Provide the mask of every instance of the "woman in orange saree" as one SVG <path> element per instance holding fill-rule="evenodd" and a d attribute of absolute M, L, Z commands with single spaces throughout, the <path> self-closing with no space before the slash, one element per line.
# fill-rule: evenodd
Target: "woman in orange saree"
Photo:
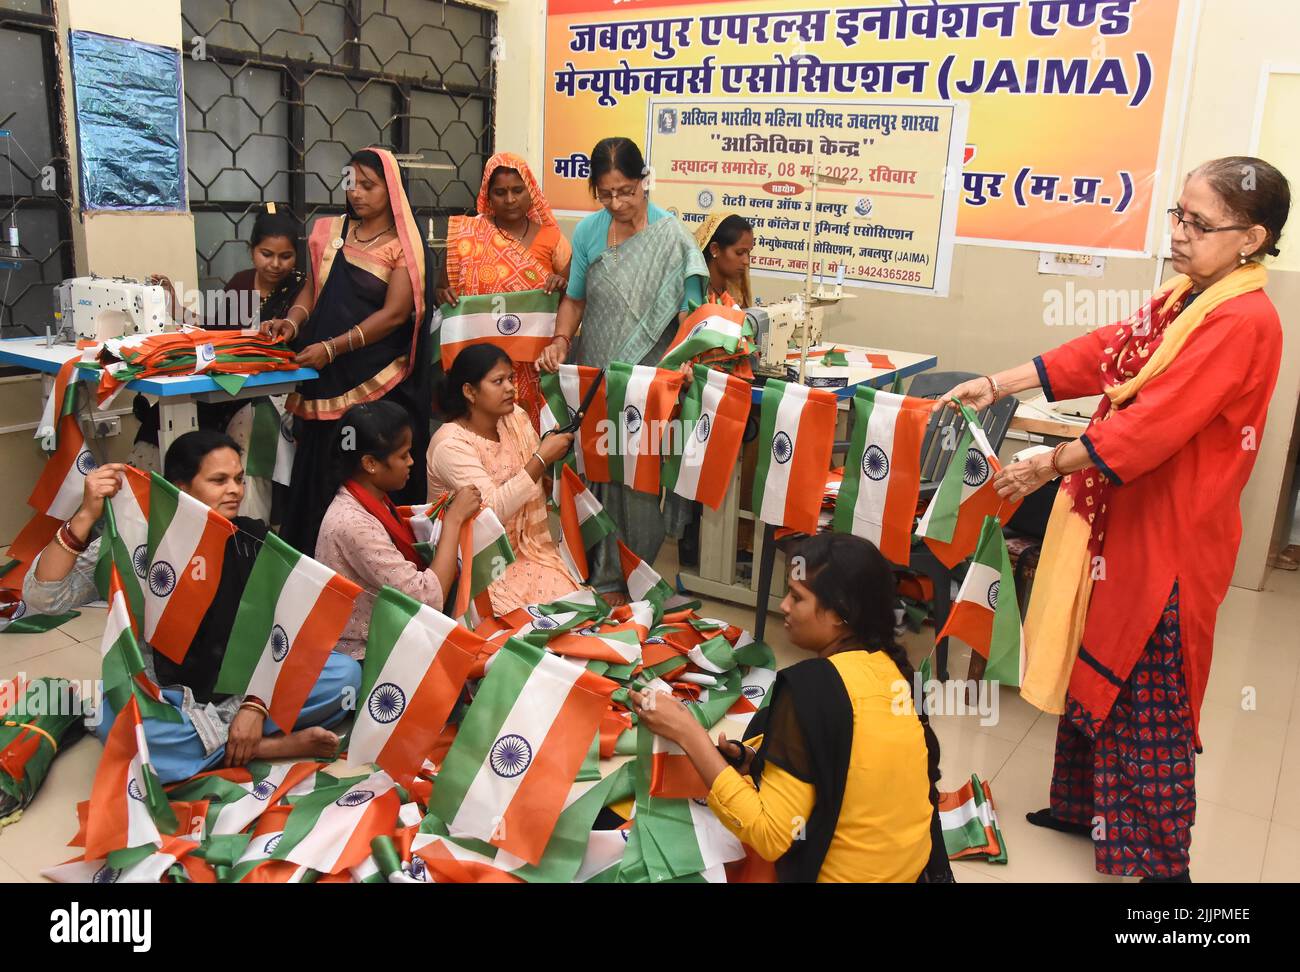
<path fill-rule="evenodd" d="M 438 284 L 437 301 L 455 306 L 460 296 L 540 290 L 548 294 L 566 289 L 572 251 L 527 163 L 516 154 L 500 152 L 490 158 L 485 167 L 475 216 L 451 216 L 448 226 L 447 259 Z M 538 429 L 542 399 L 536 366 L 531 360 L 514 362 L 516 399 Z"/>

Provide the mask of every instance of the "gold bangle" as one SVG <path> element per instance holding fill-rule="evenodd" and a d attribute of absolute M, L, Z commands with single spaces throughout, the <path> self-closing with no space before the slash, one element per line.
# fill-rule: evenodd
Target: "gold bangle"
<path fill-rule="evenodd" d="M 60 531 L 56 531 L 54 538 L 60 547 L 75 558 L 79 556 L 78 552 L 74 550 L 71 546 L 64 541 Z"/>
<path fill-rule="evenodd" d="M 269 709 L 265 706 L 253 701 L 244 701 L 240 706 L 240 710 L 249 709 L 261 713 L 264 718 L 269 718 Z"/>
<path fill-rule="evenodd" d="M 329 363 L 333 363 L 335 359 L 336 353 L 333 343 L 333 339 L 328 339 L 323 342 L 322 343 L 325 349 Z"/>
<path fill-rule="evenodd" d="M 353 329 L 356 331 L 361 340 L 361 347 L 365 347 L 366 343 L 366 336 L 360 325 L 355 325 Z"/>

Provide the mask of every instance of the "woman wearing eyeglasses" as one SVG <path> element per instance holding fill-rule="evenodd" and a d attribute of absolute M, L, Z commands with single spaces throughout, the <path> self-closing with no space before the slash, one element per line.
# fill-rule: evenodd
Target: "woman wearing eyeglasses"
<path fill-rule="evenodd" d="M 691 234 L 673 215 L 649 202 L 646 184 L 648 172 L 638 146 L 626 137 L 600 140 L 591 153 L 589 184 L 593 196 L 604 207 L 578 224 L 572 239 L 573 257 L 568 286 L 558 311 L 555 339 L 536 361 L 540 371 L 553 372 L 568 358 L 580 365 L 606 367 L 613 361 L 655 366 L 662 358 L 690 304 L 703 304 L 709 269 Z M 617 484 L 592 484 L 591 488 L 614 521 L 625 544 L 649 564 L 654 562 L 666 532 L 657 495 L 635 492 Z M 621 604 L 623 577 L 614 536 L 598 544 L 592 558 L 592 587 Z"/>
<path fill-rule="evenodd" d="M 1210 668 L 1216 614 L 1232 575 L 1241 536 L 1240 496 L 1253 468 L 1280 362 L 1282 335 L 1278 314 L 1262 288 L 1268 278 L 1261 259 L 1274 254 L 1289 211 L 1288 180 L 1259 158 L 1230 157 L 1207 162 L 1189 175 L 1172 217 L 1172 262 L 1177 274 L 1129 320 L 1097 329 L 1014 369 L 958 385 L 948 397 L 979 409 L 1005 394 L 1041 387 L 1049 399 L 1104 396 L 1082 438 L 1001 470 L 994 483 L 1003 498 L 1019 499 L 1060 475 L 1064 478 L 1051 517 L 1025 622 L 1028 664 L 1020 695 L 1042 710 L 1060 714 L 1049 808 L 1029 814 L 1030 823 L 1092 837 L 1098 872 L 1168 882 L 1189 882 L 1190 831 L 1195 815 L 1194 769 L 1200 711 Z"/>

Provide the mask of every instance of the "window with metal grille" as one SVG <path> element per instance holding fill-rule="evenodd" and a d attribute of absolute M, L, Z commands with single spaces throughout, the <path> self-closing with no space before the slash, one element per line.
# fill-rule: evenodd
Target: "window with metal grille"
<path fill-rule="evenodd" d="M 0 260 L 11 254 L 7 245 L 10 226 L 17 226 L 19 234 L 18 269 L 0 269 L 0 335 L 7 338 L 42 333 L 54 322 L 52 287 L 73 274 L 68 163 L 68 154 L 61 121 L 61 84 L 57 58 L 55 24 L 49 0 L 0 0 L 0 63 L 5 67 L 0 79 L 0 129 L 11 133 L 0 142 Z"/>
<path fill-rule="evenodd" d="M 484 163 L 492 151 L 494 12 L 439 0 L 182 0 L 190 205 L 195 217 L 199 288 L 216 288 L 249 263 L 247 245 L 254 218 L 268 200 L 287 208 L 306 227 L 318 216 L 344 212 L 343 169 L 354 150 L 374 144 L 421 155 L 424 162 L 452 165 L 454 170 L 408 169 L 410 196 L 421 230 L 444 239 L 446 217 L 473 208 Z"/>

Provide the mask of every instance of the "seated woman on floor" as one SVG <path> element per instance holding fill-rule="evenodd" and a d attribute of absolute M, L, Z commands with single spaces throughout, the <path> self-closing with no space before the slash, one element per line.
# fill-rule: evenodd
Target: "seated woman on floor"
<path fill-rule="evenodd" d="M 285 734 L 266 717 L 260 699 L 216 693 L 214 689 L 242 594 L 267 530 L 265 522 L 237 515 L 245 490 L 240 449 L 226 433 L 202 429 L 181 435 L 168 449 L 164 462 L 165 478 L 235 524 L 239 530 L 227 541 L 219 587 L 181 664 L 141 644 L 148 676 L 162 688 L 163 697 L 182 712 L 180 723 L 144 718 L 143 723 L 153 765 L 163 783 L 183 780 L 220 765 L 239 766 L 255 759 L 331 756 L 336 752 L 340 738 L 328 729 L 345 718 L 344 698 L 354 699 L 362 678 L 358 663 L 333 651 L 291 731 Z M 123 483 L 123 464 L 104 464 L 86 475 L 82 507 L 34 562 L 24 581 L 23 597 L 34 612 L 58 614 L 101 598 L 93 580 L 101 539 L 91 536 L 103 513 L 105 500 L 117 494 Z M 104 699 L 96 735 L 106 740 L 116 715 Z"/>
<path fill-rule="evenodd" d="M 445 378 L 440 394 L 441 408 L 449 420 L 437 431 L 429 447 L 427 468 L 430 497 L 468 486 L 477 486 L 485 505 L 493 510 L 504 526 L 516 559 L 489 588 L 493 611 L 498 617 L 527 605 L 552 601 L 578 589 L 582 583 L 570 573 L 549 530 L 542 479 L 551 466 L 570 451 L 573 435 L 556 433 L 541 441 L 526 412 L 516 404 L 513 363 L 506 352 L 490 344 L 473 344 L 460 352 Z"/>
<path fill-rule="evenodd" d="M 365 589 L 358 599 L 337 648 L 357 659 L 364 657 L 375 591 L 386 584 L 440 611 L 450 587 L 457 576 L 457 540 L 461 525 L 479 511 L 482 501 L 478 488 L 472 484 L 456 490 L 443 517 L 443 531 L 430 565 L 415 550 L 416 539 L 410 525 L 401 518 L 388 495 L 405 487 L 413 464 L 411 452 L 413 437 L 409 412 L 393 402 L 381 401 L 351 406 L 339 421 L 334 449 L 335 475 L 340 484 L 322 522 L 316 545 L 316 559 Z"/>
<path fill-rule="evenodd" d="M 913 669 L 894 635 L 894 578 L 887 562 L 870 542 L 848 534 L 820 534 L 807 539 L 792 558 L 788 592 L 781 605 L 787 633 L 794 645 L 817 656 L 778 672 L 768 707 L 753 718 L 746 743 L 720 738 L 717 747 L 687 708 L 672 697 L 653 692 L 629 693 L 642 724 L 683 748 L 710 789 L 708 804 L 726 828 L 775 866 L 781 882 L 951 882 L 938 816 L 939 745 L 925 718 L 917 715 L 911 700 Z M 804 839 L 796 841 L 797 821 L 806 821 Z"/>

